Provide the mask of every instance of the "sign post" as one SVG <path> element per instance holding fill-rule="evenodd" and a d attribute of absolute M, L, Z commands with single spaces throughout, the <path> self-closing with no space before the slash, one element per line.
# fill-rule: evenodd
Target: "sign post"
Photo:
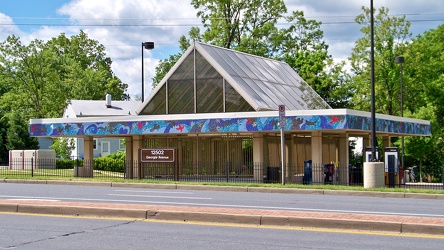
<path fill-rule="evenodd" d="M 286 177 L 285 170 L 285 138 L 284 131 L 286 122 L 285 115 L 285 105 L 279 105 L 279 123 L 280 127 L 281 143 L 281 181 L 282 185 L 285 185 L 285 175 Z"/>

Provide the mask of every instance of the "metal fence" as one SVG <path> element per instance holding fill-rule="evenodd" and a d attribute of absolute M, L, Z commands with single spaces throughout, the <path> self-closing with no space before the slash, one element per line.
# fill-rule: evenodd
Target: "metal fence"
<path fill-rule="evenodd" d="M 220 163 L 195 163 L 191 164 L 181 163 L 141 163 L 136 161 L 132 162 L 109 162 L 74 160 L 70 161 L 65 160 L 41 159 L 29 158 L 31 159 L 14 159 L 7 161 L 0 161 L 0 178 L 52 178 L 83 178 L 106 179 L 138 179 L 189 182 L 218 182 L 241 183 L 282 183 L 282 168 L 280 164 L 260 163 L 252 163 L 248 165 L 230 162 Z M 312 185 L 328 185 L 363 186 L 363 171 L 362 166 L 336 166 L 332 164 L 314 164 L 307 166 L 286 166 L 285 171 L 285 183 Z M 388 187 L 422 188 L 444 190 L 444 183 L 422 182 L 416 182 L 401 172 L 400 176 L 396 175 L 395 182 L 389 185 L 386 177 L 386 183 Z"/>

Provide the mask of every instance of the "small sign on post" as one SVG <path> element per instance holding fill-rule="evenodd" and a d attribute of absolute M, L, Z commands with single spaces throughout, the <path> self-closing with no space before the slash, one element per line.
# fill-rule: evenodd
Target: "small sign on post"
<path fill-rule="evenodd" d="M 279 105 L 279 120 L 280 128 L 283 129 L 285 128 L 285 105 Z"/>

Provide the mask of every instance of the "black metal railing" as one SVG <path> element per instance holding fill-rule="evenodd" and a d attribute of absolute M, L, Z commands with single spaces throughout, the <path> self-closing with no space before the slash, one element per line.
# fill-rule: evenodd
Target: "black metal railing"
<path fill-rule="evenodd" d="M 6 161 L 0 161 L 0 178 L 27 178 L 31 177 L 54 178 L 67 178 L 122 179 L 140 179 L 189 182 L 270 183 L 282 183 L 282 166 L 278 163 L 251 163 L 247 164 L 231 162 L 199 163 L 154 163 L 126 162 L 118 161 L 114 162 L 88 161 L 79 159 L 75 160 L 42 159 L 30 158 L 28 159 L 13 159 Z M 301 166 L 288 164 L 285 168 L 285 184 L 322 185 L 363 186 L 363 166 L 336 166 L 332 164 L 313 164 L 309 166 Z M 444 190 L 444 182 L 434 182 L 418 181 L 406 176 L 403 172 L 395 175 L 395 181 L 389 185 L 386 178 L 387 187 L 417 188 Z"/>

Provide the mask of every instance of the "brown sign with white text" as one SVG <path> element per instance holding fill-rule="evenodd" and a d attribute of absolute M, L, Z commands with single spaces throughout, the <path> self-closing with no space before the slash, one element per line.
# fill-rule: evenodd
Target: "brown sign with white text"
<path fill-rule="evenodd" d="M 147 148 L 143 149 L 140 149 L 140 161 L 143 162 L 175 162 L 175 148 Z"/>

